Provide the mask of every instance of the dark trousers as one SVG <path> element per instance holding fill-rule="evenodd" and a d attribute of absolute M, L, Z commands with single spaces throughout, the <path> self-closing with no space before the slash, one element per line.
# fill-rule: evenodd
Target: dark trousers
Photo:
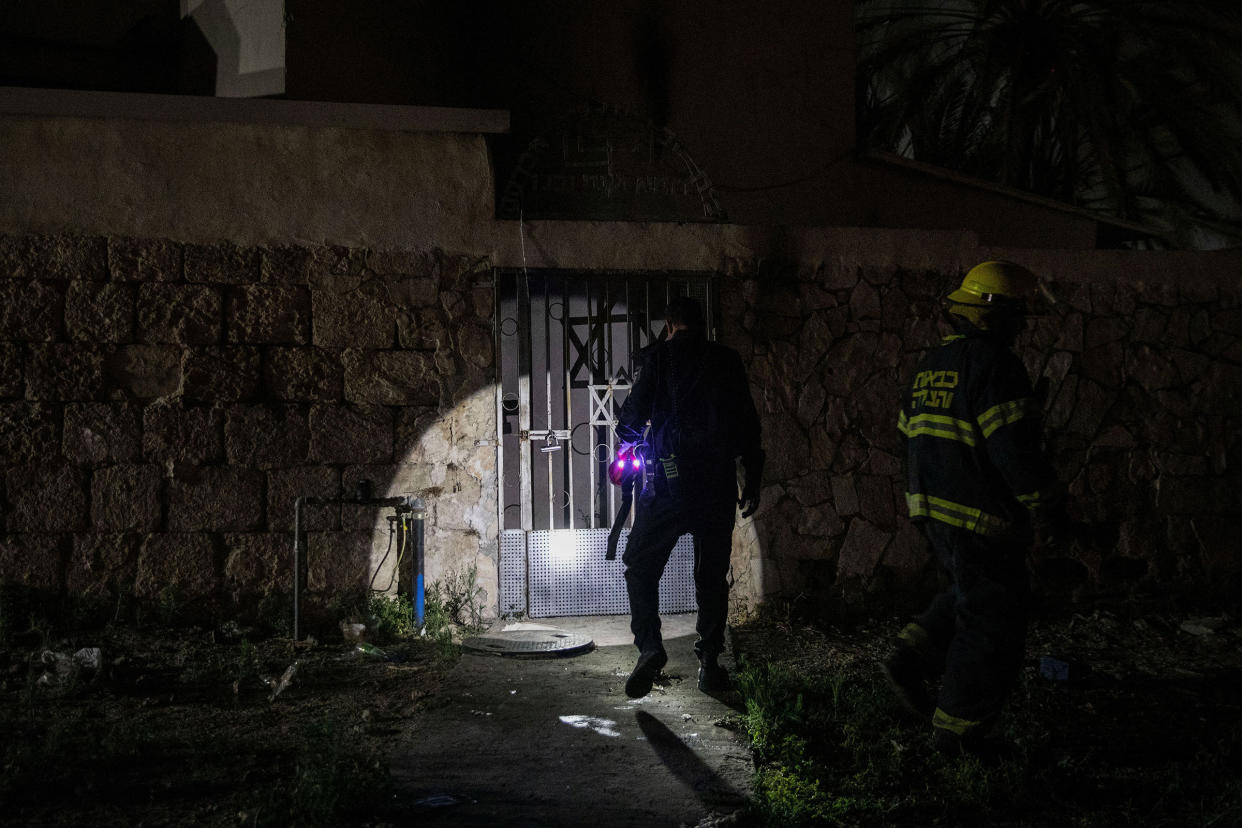
<path fill-rule="evenodd" d="M 1018 676 L 1024 656 L 1029 589 L 1024 556 L 1029 545 L 1024 539 L 994 539 L 931 520 L 920 525 L 951 580 L 950 587 L 936 597 L 915 623 L 921 632 L 908 630 L 901 636 L 924 656 L 931 673 L 943 673 L 934 725 L 964 735 L 973 730 L 985 731 L 999 713 Z"/>
<path fill-rule="evenodd" d="M 622 557 L 625 565 L 625 577 L 632 617 L 631 626 L 635 644 L 641 653 L 663 650 L 659 612 L 658 585 L 674 546 L 682 535 L 690 533 L 694 540 L 694 576 L 698 611 L 696 652 L 700 657 L 717 655 L 723 651 L 728 608 L 728 576 L 731 552 L 731 540 L 736 508 L 736 477 L 732 475 L 723 480 L 714 480 L 710 490 L 684 488 L 678 493 L 650 484 L 640 495 L 635 520 Z"/>

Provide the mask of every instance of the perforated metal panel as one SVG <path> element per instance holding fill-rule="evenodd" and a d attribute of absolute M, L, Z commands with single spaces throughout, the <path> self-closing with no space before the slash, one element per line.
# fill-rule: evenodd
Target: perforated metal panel
<path fill-rule="evenodd" d="M 527 573 L 525 543 L 525 532 L 517 530 L 501 531 L 500 538 L 499 584 L 500 600 L 500 610 L 502 615 L 521 615 L 527 613 L 526 587 Z"/>
<path fill-rule="evenodd" d="M 528 547 L 526 557 L 529 598 L 528 614 L 535 618 L 587 615 L 628 614 L 629 606 L 623 574 L 624 566 L 621 559 L 628 537 L 628 529 L 622 532 L 616 560 L 606 560 L 608 529 L 527 532 Z M 674 549 L 660 583 L 660 611 L 665 614 L 695 610 L 693 576 L 693 550 L 691 537 L 683 536 Z M 523 534 L 516 532 L 504 532 L 504 536 Z M 504 551 L 502 538 L 502 580 Z"/>

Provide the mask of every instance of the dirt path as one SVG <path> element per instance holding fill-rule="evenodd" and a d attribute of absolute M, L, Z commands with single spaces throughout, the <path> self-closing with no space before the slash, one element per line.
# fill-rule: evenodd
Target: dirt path
<path fill-rule="evenodd" d="M 412 724 L 416 742 L 390 761 L 399 793 L 417 806 L 421 824 L 463 826 L 696 826 L 707 817 L 737 812 L 749 794 L 753 765 L 744 735 L 736 728 L 738 695 L 725 693 L 716 699 L 697 690 L 692 616 L 665 617 L 665 638 L 670 661 L 652 694 L 640 700 L 629 700 L 622 689 L 635 655 L 628 636 L 628 617 L 549 619 L 546 623 L 571 632 L 589 634 L 597 648 L 575 657 L 530 659 L 466 653 L 454 668 L 435 707 L 421 712 Z"/>

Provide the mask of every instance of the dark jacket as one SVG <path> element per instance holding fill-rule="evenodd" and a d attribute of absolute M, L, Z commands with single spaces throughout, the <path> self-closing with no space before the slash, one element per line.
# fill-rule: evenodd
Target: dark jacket
<path fill-rule="evenodd" d="M 1061 500 L 1055 474 L 1041 450 L 1041 414 L 1023 364 L 1002 340 L 965 325 L 958 334 L 949 337 L 922 359 L 899 415 L 898 427 L 907 439 L 907 506 L 913 520 L 935 520 L 984 535 L 1001 536 L 1028 532 L 1032 516 L 1038 519 Z"/>
<path fill-rule="evenodd" d="M 735 351 L 691 331 L 681 330 L 668 340 L 650 345 L 637 354 L 638 376 L 621 409 L 617 430 L 618 439 L 631 443 L 641 442 L 647 421 L 651 421 L 650 456 L 657 458 L 675 458 L 682 468 L 717 468 L 741 456 L 751 470 L 761 464 L 760 425 L 741 358 Z"/>

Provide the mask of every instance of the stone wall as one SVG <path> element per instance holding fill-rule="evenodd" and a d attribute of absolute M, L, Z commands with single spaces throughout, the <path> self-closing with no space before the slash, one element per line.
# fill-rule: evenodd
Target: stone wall
<path fill-rule="evenodd" d="M 1072 542 L 1033 557 L 1037 586 L 1046 593 L 1080 599 L 1099 595 L 1181 591 L 1234 596 L 1242 576 L 1242 556 L 1233 534 L 1242 515 L 1242 287 L 1236 279 L 1237 257 L 1043 253 L 993 251 L 1014 257 L 1053 279 L 1054 299 L 1016 345 L 1034 381 L 1043 378 L 1048 449 L 1072 497 L 1071 512 L 1080 525 Z M 916 602 L 931 586 L 936 572 L 918 532 L 905 517 L 902 448 L 894 417 L 920 354 L 944 332 L 937 299 L 955 286 L 961 272 L 837 262 L 735 268 L 722 291 L 731 342 L 746 355 L 764 422 L 770 462 L 762 505 L 751 531 L 740 533 L 734 564 L 743 595 L 813 598 L 837 609 Z"/>
<path fill-rule="evenodd" d="M 0 458 L 4 515 L 0 581 L 115 606 L 131 599 L 193 607 L 283 612 L 291 592 L 293 507 L 296 497 L 350 498 L 362 477 L 375 481 L 378 496 L 401 493 L 424 497 L 431 506 L 426 522 L 429 581 L 478 568 L 484 600 L 495 597 L 494 566 L 477 566 L 496 550 L 494 460 L 474 444 L 494 434 L 494 401 L 473 396 L 491 374 L 491 272 L 470 259 L 436 250 L 392 252 L 321 246 L 247 247 L 132 238 L 0 236 Z M 389 545 L 385 511 L 378 508 L 336 504 L 307 508 L 309 606 L 363 593 Z M 395 551 L 376 583 L 389 583 Z"/>
<path fill-rule="evenodd" d="M 1237 254 L 1133 254 L 982 250 L 961 238 L 860 230 L 779 230 L 653 225 L 495 222 L 493 243 L 465 253 L 296 244 L 197 243 L 123 236 L 16 235 L 0 238 L 0 581 L 110 604 L 161 601 L 281 615 L 289 601 L 294 498 L 351 496 L 359 479 L 374 480 L 378 496 L 411 493 L 429 502 L 427 579 L 445 579 L 474 569 L 484 608 L 496 612 L 497 545 L 491 268 L 525 264 L 581 270 L 680 269 L 717 273 L 722 339 L 743 353 L 762 418 L 769 458 L 762 510 L 735 533 L 733 597 L 739 610 L 776 597 L 808 598 L 832 609 L 922 600 L 935 571 L 904 511 L 901 449 L 893 415 L 921 351 L 938 340 L 938 299 L 973 262 L 996 256 L 1013 257 L 1052 279 L 1058 303 L 1019 343 L 1033 377 L 1046 377 L 1049 445 L 1086 530 L 1072 546 L 1035 561 L 1046 588 L 1083 598 L 1116 591 L 1236 589 L 1242 564 L 1231 530 L 1240 516 L 1242 317 Z M 307 510 L 310 600 L 318 607 L 365 589 L 389 546 L 385 511 L 336 504 Z"/>

